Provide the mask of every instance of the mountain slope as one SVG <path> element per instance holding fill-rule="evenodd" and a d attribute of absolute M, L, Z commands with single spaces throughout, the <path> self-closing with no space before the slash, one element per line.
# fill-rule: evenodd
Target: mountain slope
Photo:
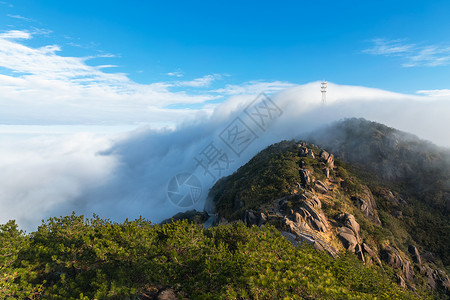
<path fill-rule="evenodd" d="M 344 121 L 313 135 L 315 144 L 324 145 L 342 159 L 334 159 L 333 155 L 315 145 L 304 142 L 286 141 L 271 146 L 262 151 L 232 175 L 219 181 L 211 190 L 210 196 L 216 205 L 218 224 L 240 219 L 249 225 L 273 224 L 295 243 L 299 241 L 309 241 L 318 249 L 325 250 L 334 257 L 346 251 L 354 252 L 364 262 L 378 265 L 383 268 L 392 267 L 397 275 L 399 284 L 416 291 L 431 289 L 437 289 L 446 294 L 450 286 L 450 282 L 443 269 L 448 268 L 449 238 L 448 231 L 450 224 L 446 204 L 448 193 L 448 152 L 412 136 L 373 122 L 354 119 Z"/>

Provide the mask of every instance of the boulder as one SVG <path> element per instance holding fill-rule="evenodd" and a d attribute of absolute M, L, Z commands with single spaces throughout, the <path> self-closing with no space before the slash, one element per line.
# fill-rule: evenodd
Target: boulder
<path fill-rule="evenodd" d="M 355 203 L 365 216 L 366 216 L 372 221 L 378 225 L 382 225 L 378 215 L 376 203 L 373 195 L 368 187 L 363 185 L 363 191 L 360 196 L 355 196 L 351 198 L 354 203 Z"/>
<path fill-rule="evenodd" d="M 404 276 L 407 281 L 411 281 L 413 278 L 414 274 L 409 261 L 408 260 L 404 260 L 402 263 L 401 269 Z"/>
<path fill-rule="evenodd" d="M 311 149 L 309 149 L 305 146 L 301 146 L 303 147 L 300 147 L 299 152 L 299 156 L 303 157 L 308 156 L 314 158 L 314 155 Z"/>
<path fill-rule="evenodd" d="M 244 213 L 243 219 L 242 219 L 244 223 L 245 224 L 250 227 L 254 225 L 257 226 L 261 226 L 267 222 L 267 217 L 264 213 L 260 212 L 257 212 L 253 210 L 246 210 Z"/>
<path fill-rule="evenodd" d="M 319 157 L 321 161 L 327 162 L 328 159 L 330 155 L 327 151 L 323 150 L 321 150 L 319 154 Z"/>
<path fill-rule="evenodd" d="M 415 246 L 411 244 L 411 245 L 408 246 L 408 250 L 411 255 L 412 258 L 414 262 L 420 265 L 421 263 L 421 259 L 420 254 L 416 246 Z"/>
<path fill-rule="evenodd" d="M 398 250 L 389 245 L 387 245 L 383 250 L 381 254 L 382 254 L 382 259 L 392 267 L 395 268 L 401 268 L 403 264 L 403 262 Z"/>
<path fill-rule="evenodd" d="M 178 299 L 176 294 L 173 289 L 169 288 L 168 289 L 164 289 L 158 293 L 156 300 L 174 300 Z"/>
<path fill-rule="evenodd" d="M 329 226 L 326 218 L 321 209 L 321 204 L 320 200 L 314 197 L 303 202 L 300 208 L 299 212 L 300 216 L 304 218 L 309 224 L 313 228 L 319 231 L 324 232 L 328 231 Z"/>
<path fill-rule="evenodd" d="M 329 192 L 329 188 L 327 184 L 319 180 L 316 180 L 314 183 L 314 189 L 318 192 L 324 194 L 328 193 Z"/>
<path fill-rule="evenodd" d="M 362 243 L 362 247 L 363 251 L 369 255 L 370 259 L 376 260 L 375 261 L 379 264 L 377 265 L 382 266 L 382 264 L 377 254 L 377 251 L 368 246 L 366 243 Z M 370 260 L 369 262 L 371 262 Z"/>
<path fill-rule="evenodd" d="M 311 230 L 311 228 L 304 218 L 297 212 L 296 212 L 294 216 L 294 219 L 297 224 L 297 226 L 306 230 Z"/>
<path fill-rule="evenodd" d="M 327 179 L 331 178 L 330 177 L 330 172 L 329 167 L 328 169 L 327 167 L 323 169 L 323 171 Z"/>
<path fill-rule="evenodd" d="M 308 186 L 310 184 L 311 180 L 311 172 L 309 170 L 305 169 L 300 169 L 299 171 L 303 186 Z"/>
<path fill-rule="evenodd" d="M 355 252 L 355 249 L 358 244 L 358 241 L 353 230 L 347 227 L 341 227 L 337 229 L 338 233 L 338 236 L 346 249 L 350 251 Z"/>
<path fill-rule="evenodd" d="M 397 282 L 400 287 L 405 288 L 406 288 L 406 283 L 403 277 L 397 274 L 396 277 L 397 275 Z"/>
<path fill-rule="evenodd" d="M 334 155 L 332 154 L 330 154 L 326 162 L 331 169 L 335 168 L 334 167 Z"/>
<path fill-rule="evenodd" d="M 321 209 L 321 202 L 316 196 L 312 195 L 304 202 L 307 204 L 307 205 L 317 209 Z"/>
<path fill-rule="evenodd" d="M 359 223 L 357 223 L 354 216 L 350 214 L 345 214 L 344 218 L 344 224 L 345 226 L 353 231 L 355 236 L 357 239 L 358 243 L 359 243 L 361 239 L 360 236 L 360 227 Z"/>

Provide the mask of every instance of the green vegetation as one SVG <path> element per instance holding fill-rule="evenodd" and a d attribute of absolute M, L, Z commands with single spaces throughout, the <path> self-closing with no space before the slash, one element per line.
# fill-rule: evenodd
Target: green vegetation
<path fill-rule="evenodd" d="M 241 215 L 245 209 L 259 207 L 271 200 L 290 194 L 298 182 L 301 182 L 298 169 L 299 165 L 298 149 L 295 142 L 282 142 L 277 144 L 270 146 L 251 159 L 247 164 L 243 166 L 235 173 L 221 180 L 212 188 L 211 193 L 216 206 L 216 211 L 220 212 L 223 217 L 233 219 Z M 239 202 L 243 203 L 243 207 L 239 207 Z M 236 206 L 235 199 L 238 202 Z"/>
<path fill-rule="evenodd" d="M 160 225 L 154 225 L 143 219 L 125 222 L 121 224 L 98 218 L 86 219 L 82 216 L 70 216 L 50 219 L 41 225 L 37 231 L 28 235 L 18 230 L 14 221 L 0 226 L 0 268 L 2 275 L 0 282 L 0 299 L 138 299 L 163 286 L 172 288 L 180 298 L 203 299 L 312 299 L 320 298 L 337 299 L 414 299 L 414 295 L 402 289 L 395 284 L 392 276 L 378 268 L 365 266 L 353 256 L 346 255 L 334 260 L 324 253 L 318 252 L 308 245 L 294 246 L 289 242 L 272 226 L 248 228 L 239 222 L 205 229 L 201 226 L 183 221 Z"/>

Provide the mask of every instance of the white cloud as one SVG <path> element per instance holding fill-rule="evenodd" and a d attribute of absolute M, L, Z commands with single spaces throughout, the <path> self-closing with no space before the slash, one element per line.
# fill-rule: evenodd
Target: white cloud
<path fill-rule="evenodd" d="M 174 72 L 170 72 L 165 75 L 167 75 L 177 77 L 183 77 L 183 73 L 180 71 L 176 71 Z"/>
<path fill-rule="evenodd" d="M 3 39 L 29 39 L 31 38 L 31 34 L 30 33 L 26 31 L 15 30 L 12 30 L 1 33 L 0 34 L 0 38 Z"/>
<path fill-rule="evenodd" d="M 91 66 L 86 62 L 93 57 L 73 57 L 60 55 L 63 49 L 58 45 L 44 45 L 40 47 L 33 47 L 22 44 L 18 39 L 29 39 L 40 33 L 14 30 L 0 34 L 0 66 L 9 72 L 0 72 L 0 93 L 3 99 L 0 103 L 0 119 L 3 124 L 127 124 L 150 124 L 163 122 L 161 118 L 168 118 L 174 124 L 191 119 L 191 115 L 210 113 L 214 107 L 210 102 L 226 95 L 257 94 L 264 90 L 271 93 L 293 85 L 285 82 L 269 82 L 257 81 L 245 83 L 241 85 L 228 85 L 224 88 L 216 90 L 206 90 L 214 81 L 223 78 L 218 74 L 210 74 L 193 80 L 157 82 L 146 84 L 140 84 L 133 81 L 126 74 L 110 72 L 106 73 L 102 69 L 116 67 L 112 65 Z M 188 91 L 179 91 L 180 86 L 192 88 Z M 94 57 L 114 57 L 110 54 L 101 54 Z M 188 109 L 191 105 L 195 105 L 195 109 Z"/>
<path fill-rule="evenodd" d="M 166 109 L 171 105 L 176 105 L 188 107 L 189 104 L 200 104 L 215 99 L 216 95 L 188 93 L 182 91 L 178 92 L 172 92 L 170 87 L 181 86 L 203 87 L 219 76 L 208 75 L 190 82 L 163 82 L 147 84 L 139 84 L 129 79 L 126 74 L 118 73 L 106 73 L 101 70 L 114 65 L 89 66 L 86 62 L 90 57 L 69 57 L 58 55 L 61 50 L 60 45 L 48 45 L 37 48 L 26 46 L 16 41 L 18 39 L 28 39 L 32 37 L 32 33 L 14 30 L 0 34 L 0 66 L 9 70 L 13 73 L 0 75 L 0 92 L 2 99 L 0 106 L 0 118 L 3 122 L 21 124 L 42 124 L 67 122 L 69 124 L 80 122 L 87 124 L 96 124 L 114 123 L 121 124 L 132 121 L 136 123 L 149 123 L 163 115 L 174 115 L 173 120 L 182 121 L 181 114 L 187 115 L 188 110 L 182 109 Z M 210 109 L 197 108 L 197 112 L 204 112 Z M 112 57 L 108 53 L 100 57 Z"/>
<path fill-rule="evenodd" d="M 217 74 L 213 74 L 215 75 L 206 75 L 200 78 L 197 78 L 193 80 L 189 81 L 179 81 L 174 84 L 181 87 L 206 87 L 210 86 L 212 82 L 216 80 L 221 78 L 221 76 Z"/>
<path fill-rule="evenodd" d="M 404 42 L 406 40 L 397 40 L 375 39 L 371 41 L 375 44 L 372 48 L 366 49 L 362 52 L 374 55 L 391 56 L 397 56 L 403 59 L 402 67 L 408 67 L 427 66 L 430 67 L 450 65 L 450 47 L 441 45 L 431 45 L 421 46 L 413 44 L 408 44 Z"/>
<path fill-rule="evenodd" d="M 404 54 L 412 51 L 415 45 L 411 44 L 403 44 L 404 40 L 393 40 L 379 39 L 375 39 L 371 41 L 374 43 L 374 47 L 364 50 L 363 52 L 376 55 L 395 55 Z"/>
<path fill-rule="evenodd" d="M 218 89 L 211 91 L 213 92 L 225 95 L 230 95 L 249 94 L 251 95 L 258 94 L 263 91 L 269 94 L 276 92 L 295 86 L 296 85 L 288 82 L 276 81 L 272 82 L 256 81 L 252 81 L 239 85 L 227 85 L 223 88 Z"/>
<path fill-rule="evenodd" d="M 23 20 L 29 22 L 33 21 L 32 20 L 32 19 L 24 17 L 20 15 L 14 15 L 8 14 L 7 16 L 11 18 L 13 18 Z"/>
<path fill-rule="evenodd" d="M 450 89 L 436 89 L 432 90 L 420 90 L 415 93 L 431 96 L 436 97 L 450 97 Z"/>

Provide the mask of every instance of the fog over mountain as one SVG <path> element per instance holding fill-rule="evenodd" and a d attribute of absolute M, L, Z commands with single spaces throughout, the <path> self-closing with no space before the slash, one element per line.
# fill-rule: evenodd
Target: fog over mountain
<path fill-rule="evenodd" d="M 175 129 L 160 129 L 142 128 L 130 132 L 115 134 L 86 133 L 53 135 L 33 134 L 19 138 L 14 135 L 1 135 L 0 164 L 0 207 L 0 224 L 15 218 L 22 228 L 33 231 L 40 223 L 41 219 L 57 215 L 69 214 L 73 211 L 90 216 L 94 213 L 119 221 L 125 218 L 133 219 L 142 215 L 157 223 L 179 211 L 189 208 L 202 209 L 208 190 L 219 177 L 230 174 L 265 147 L 280 140 L 306 137 L 308 133 L 334 121 L 350 117 L 366 118 L 416 135 L 444 147 L 450 147 L 449 117 L 450 101 L 449 97 L 431 97 L 400 94 L 382 90 L 363 87 L 329 84 L 326 104 L 322 106 L 319 81 L 287 89 L 270 97 L 276 105 L 271 118 L 261 127 L 245 111 L 248 106 L 252 107 L 255 95 L 232 96 L 223 103 L 216 106 L 211 115 L 201 114 L 193 121 L 179 123 Z M 169 201 L 167 192 L 170 181 L 176 174 L 193 173 L 201 183 L 201 200 L 191 207 L 180 208 Z M 224 141 L 236 122 L 249 128 L 253 135 L 239 151 L 234 151 Z M 207 149 L 211 150 L 213 146 L 225 154 L 220 172 L 216 169 L 212 175 L 206 172 L 198 162 Z M 268 111 L 261 109 L 267 116 Z"/>

